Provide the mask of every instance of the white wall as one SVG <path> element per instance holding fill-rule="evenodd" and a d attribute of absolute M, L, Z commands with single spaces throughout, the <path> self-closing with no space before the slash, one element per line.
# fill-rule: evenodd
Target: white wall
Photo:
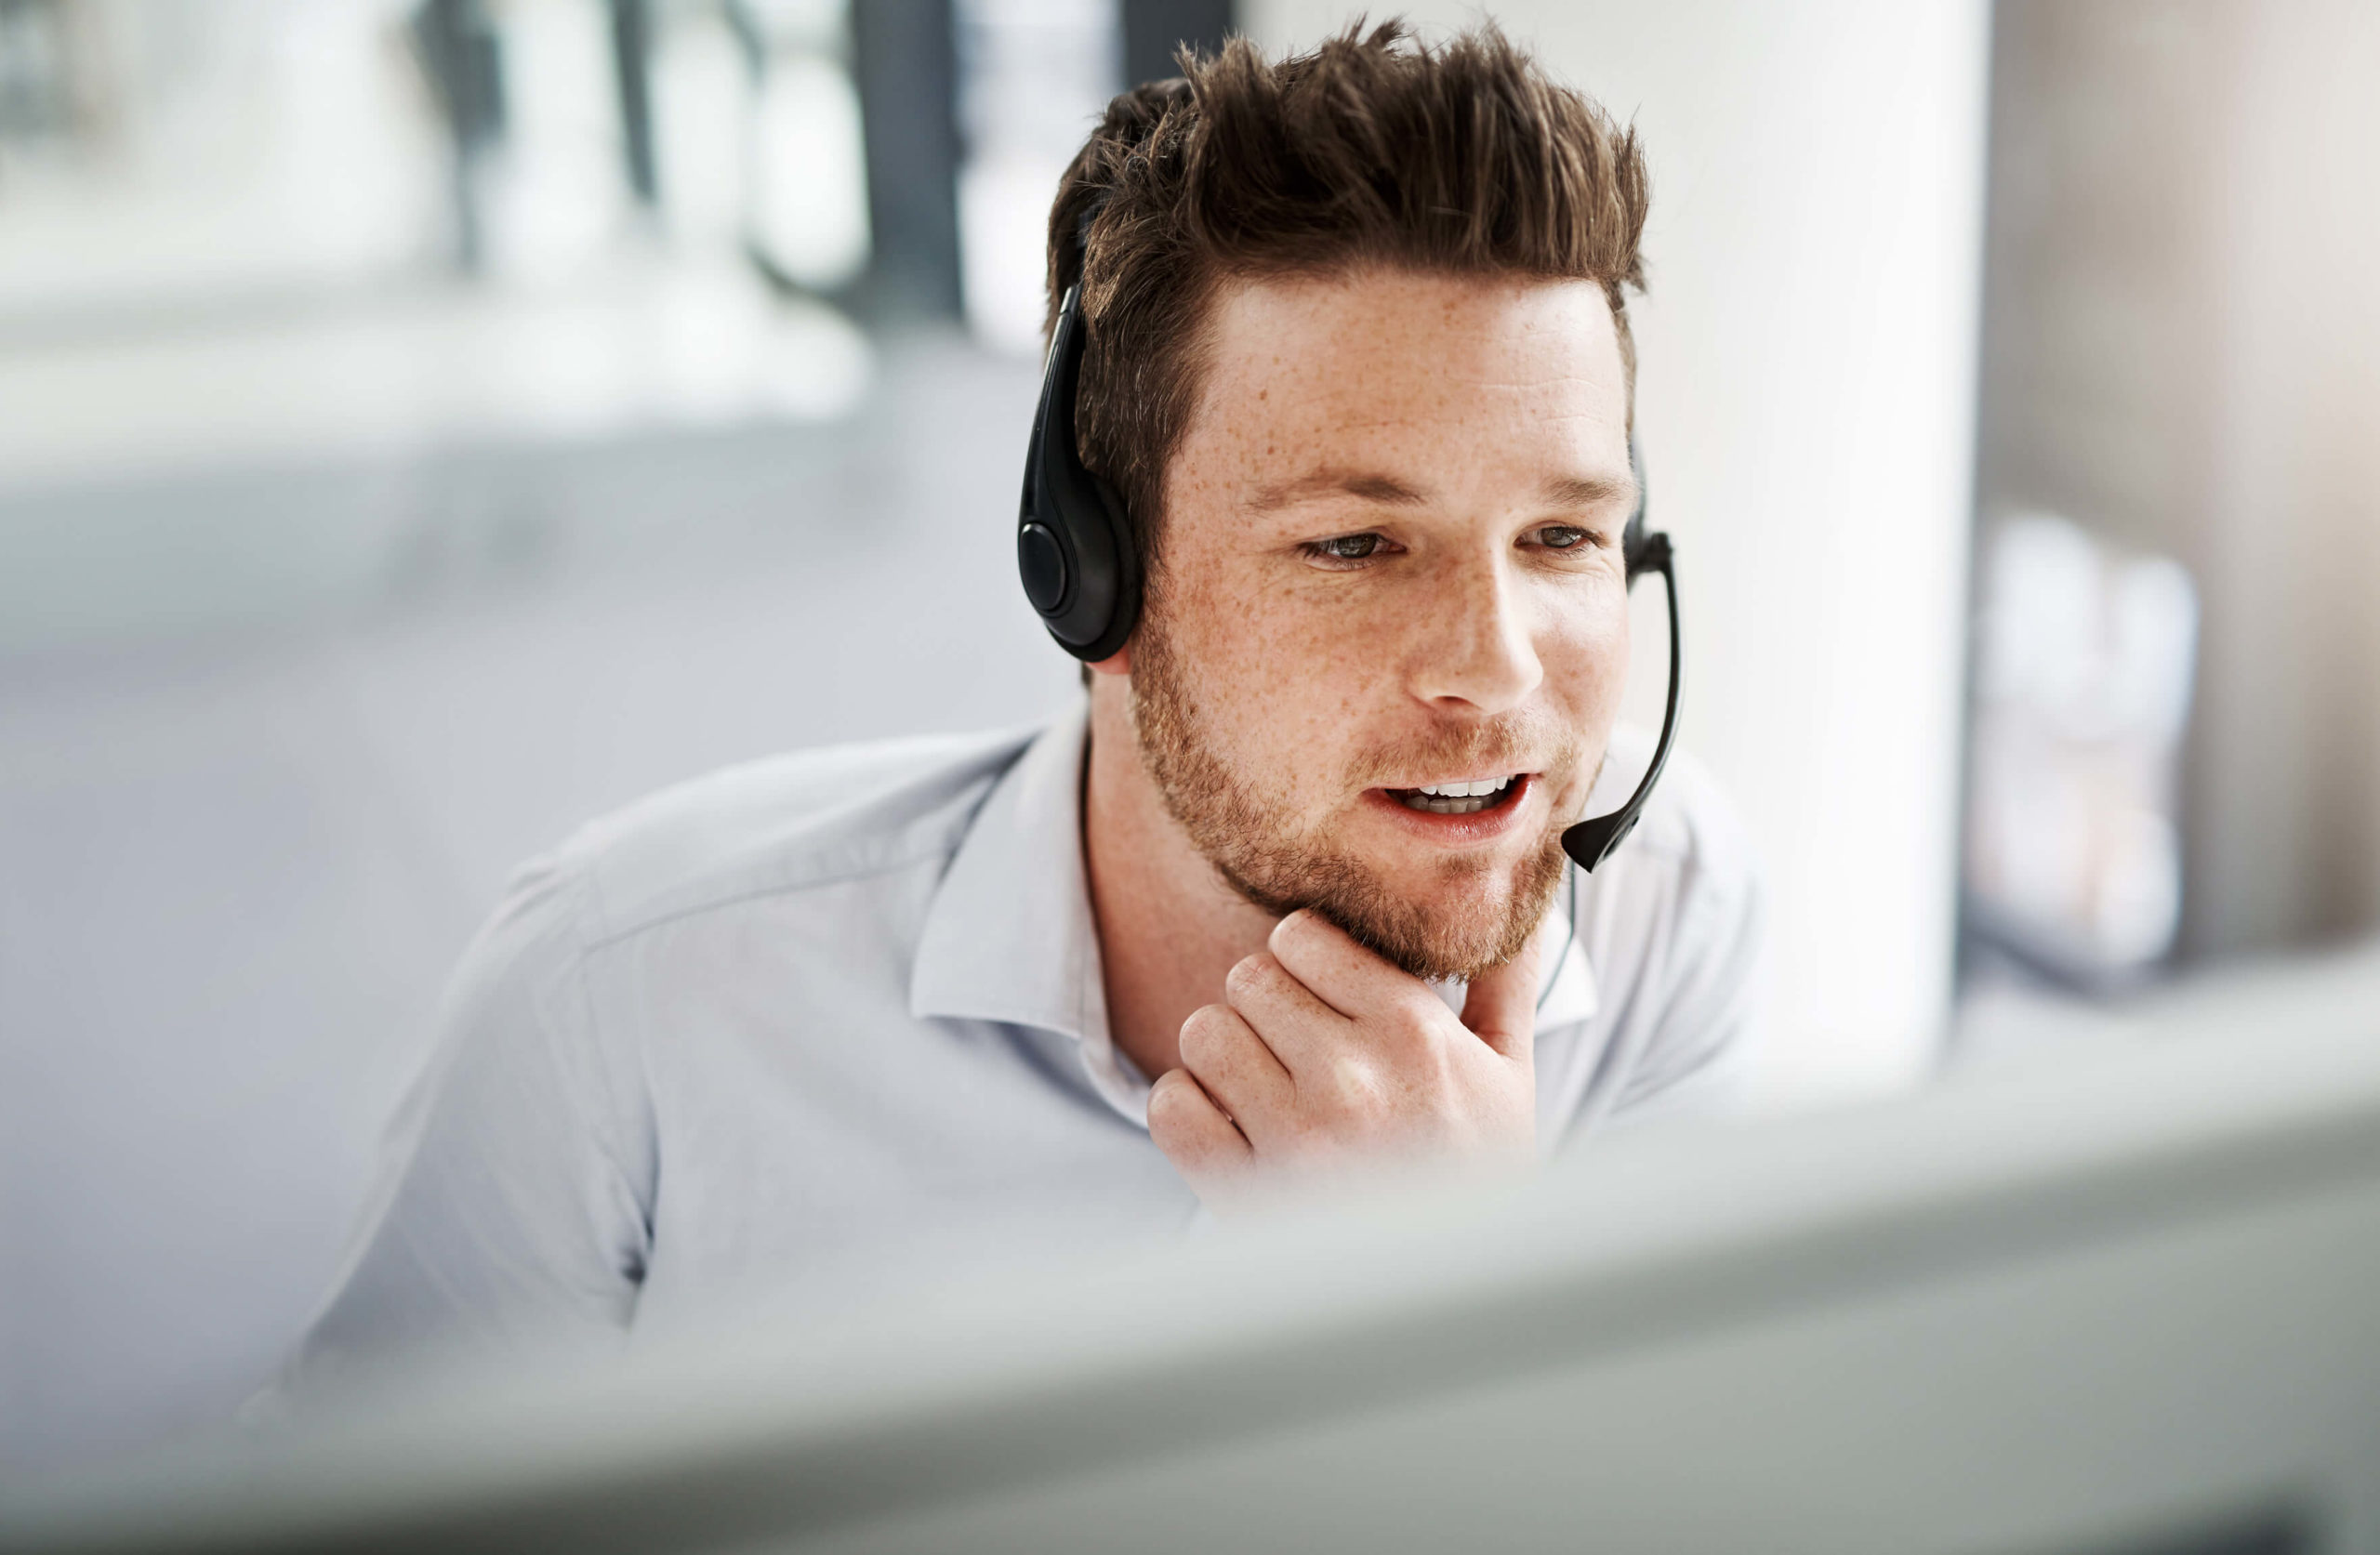
<path fill-rule="evenodd" d="M 1646 243 L 1651 288 L 1633 312 L 1642 359 L 1639 417 L 1656 516 L 1681 545 L 1689 676 L 1685 740 L 1719 773 L 1759 838 L 1770 871 L 1774 1036 L 1764 1088 L 1772 1102 L 1851 1095 L 1890 1087 L 1922 1070 L 1947 1014 L 1954 896 L 1954 847 L 1990 18 L 1982 0 L 1849 0 L 1783 7 L 1749 0 L 1517 2 L 1491 12 L 1561 75 L 1637 125 L 1649 149 L 1656 193 Z M 1242 0 L 1243 25 L 1267 49 L 1307 46 L 1347 18 L 1343 0 Z M 1467 23 L 1476 8 L 1430 0 L 1400 7 L 1425 29 Z"/>

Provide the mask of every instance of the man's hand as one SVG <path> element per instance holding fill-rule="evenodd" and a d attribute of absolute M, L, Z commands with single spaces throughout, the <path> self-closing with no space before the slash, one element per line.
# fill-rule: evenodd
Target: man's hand
<path fill-rule="evenodd" d="M 1471 983 L 1460 1021 L 1425 982 L 1389 964 L 1312 911 L 1283 918 L 1263 951 L 1239 961 L 1225 979 L 1226 1002 L 1197 1009 L 1179 1033 L 1182 1065 L 1157 1079 L 1148 1106 L 1152 1138 L 1210 1207 L 1224 1211 L 1282 1192 L 1347 1181 L 1369 1169 L 1433 1160 L 1526 1167 L 1535 1157 L 1533 1042 L 1539 951 L 1535 939 L 1520 956 Z"/>

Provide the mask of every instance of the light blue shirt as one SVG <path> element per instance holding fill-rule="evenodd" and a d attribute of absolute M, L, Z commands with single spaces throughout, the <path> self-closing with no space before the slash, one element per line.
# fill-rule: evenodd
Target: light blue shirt
<path fill-rule="evenodd" d="M 611 1335 L 692 1321 L 732 1293 L 905 1280 L 1032 1255 L 1081 1253 L 1177 1233 L 1197 1216 L 1197 1201 L 1148 1138 L 1146 1080 L 1111 1040 L 1079 837 L 1086 719 L 1080 711 L 1039 733 L 919 739 L 787 756 L 726 770 L 597 822 L 523 872 L 458 971 L 432 1057 L 392 1125 L 387 1166 L 333 1297 L 299 1355 L 301 1374 L 417 1343 Z M 1633 838 L 1592 876 L 1574 874 L 1540 932 L 1550 937 L 1536 1044 L 1540 1137 L 1550 1151 L 1610 1119 L 1721 1104 L 1748 1036 L 1759 905 L 1747 848 L 1726 810 L 1692 762 L 1674 761 Z M 1648 743 L 1623 731 L 1593 808 L 1618 803 Z"/>

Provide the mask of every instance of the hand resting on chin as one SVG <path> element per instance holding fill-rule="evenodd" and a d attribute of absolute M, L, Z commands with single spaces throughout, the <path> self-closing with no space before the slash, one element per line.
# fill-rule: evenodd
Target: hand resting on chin
<path fill-rule="evenodd" d="M 1471 982 L 1460 1019 L 1428 984 L 1394 966 L 1315 913 L 1300 910 L 1280 921 L 1262 951 L 1236 962 L 1225 981 L 1225 1001 L 1195 1010 L 1179 1032 L 1182 1065 L 1157 1078 L 1148 1105 L 1152 1138 L 1210 1208 L 1222 1215 L 1295 1193 L 1350 1186 L 1380 1172 L 1440 1162 L 1470 1168 L 1527 1168 L 1535 1159 L 1534 1025 L 1539 949 L 1534 938 L 1520 955 Z"/>

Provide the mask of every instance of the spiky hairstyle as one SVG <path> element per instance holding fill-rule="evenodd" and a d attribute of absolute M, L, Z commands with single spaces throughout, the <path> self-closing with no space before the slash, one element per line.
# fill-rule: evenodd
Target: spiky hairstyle
<path fill-rule="evenodd" d="M 1117 97 L 1062 180 L 1047 231 L 1051 321 L 1065 286 L 1081 279 L 1088 336 L 1076 418 L 1082 459 L 1125 498 L 1145 555 L 1155 548 L 1165 470 L 1196 407 L 1203 362 L 1199 340 L 1218 282 L 1383 266 L 1468 275 L 1509 274 L 1600 283 L 1613 312 L 1633 402 L 1634 362 L 1624 293 L 1644 286 L 1639 244 L 1650 194 L 1637 138 L 1577 92 L 1556 83 L 1491 23 L 1426 46 L 1392 20 L 1365 31 L 1360 21 L 1311 52 L 1271 62 L 1242 38 L 1211 56 L 1182 54 L 1183 77 L 1141 86 Z"/>

